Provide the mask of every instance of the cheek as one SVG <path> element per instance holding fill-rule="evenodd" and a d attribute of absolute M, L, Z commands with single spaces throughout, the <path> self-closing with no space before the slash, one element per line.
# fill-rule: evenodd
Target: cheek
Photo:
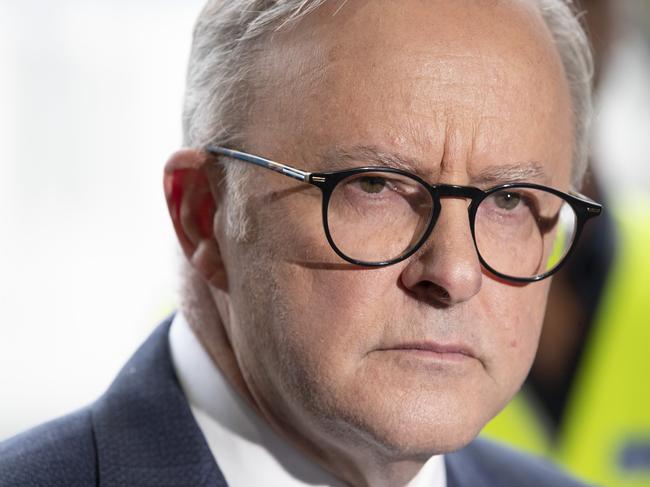
<path fill-rule="evenodd" d="M 394 292 L 396 278 L 393 274 L 395 269 L 379 269 L 321 270 L 315 271 L 300 266 L 290 265 L 283 274 L 283 282 L 290 282 L 297 298 L 287 303 L 288 311 L 303 330 L 308 330 L 308 333 L 297 333 L 297 340 L 317 341 L 323 359 L 334 356 L 339 357 L 341 363 L 351 362 L 360 358 L 367 353 L 368 349 L 379 340 L 387 317 L 383 306 Z"/>
<path fill-rule="evenodd" d="M 508 387 L 513 394 L 523 381 L 529 370 L 536 352 L 542 325 L 549 284 L 548 280 L 521 287 L 517 287 L 506 285 L 489 280 L 484 280 L 485 296 L 490 295 L 490 300 L 484 299 L 485 306 L 488 311 L 488 315 L 494 318 L 491 322 L 495 328 L 489 338 L 490 357 L 490 365 L 496 381 L 502 383 L 511 382 Z"/>
<path fill-rule="evenodd" d="M 248 323 L 241 323 L 237 339 L 239 350 L 246 350 L 240 361 L 245 362 L 248 372 L 247 381 L 264 396 L 282 395 L 277 401 L 291 414 L 302 414 L 301 410 L 317 411 L 332 403 L 342 402 L 347 392 L 358 380 L 359 368 L 368 352 L 380 341 L 386 317 L 378 306 L 387 284 L 372 271 L 360 270 L 313 270 L 288 262 L 270 263 L 269 272 L 255 283 L 255 289 L 247 288 L 249 292 L 263 297 L 256 308 L 266 311 L 251 311 L 246 317 Z"/>
<path fill-rule="evenodd" d="M 300 204 L 287 206 L 285 211 L 270 211 L 263 217 L 266 222 L 276 222 L 276 225 L 265 225 L 264 232 L 267 240 L 258 242 L 258 247 L 264 248 L 263 253 L 269 256 L 268 265 L 273 268 L 270 277 L 278 291 L 273 306 L 283 308 L 284 326 L 293 331 L 292 339 L 307 347 L 317 341 L 323 356 L 327 353 L 354 357 L 367 352 L 365 348 L 381 330 L 381 325 L 385 320 L 385 301 L 394 297 L 400 271 L 397 266 L 378 269 L 361 269 L 345 261 L 337 255 L 328 243 L 323 227 L 320 195 L 306 194 L 300 197 Z"/>
<path fill-rule="evenodd" d="M 244 251 L 229 258 L 237 264 L 233 285 L 239 298 L 237 305 L 242 322 L 236 328 L 235 339 L 248 356 L 263 358 L 267 364 L 294 361 L 306 373 L 316 371 L 324 377 L 345 377 L 352 374 L 358 362 L 378 339 L 384 321 L 381 309 L 383 297 L 388 296 L 398 280 L 394 268 L 372 270 L 358 269 L 339 258 L 328 244 L 322 225 L 320 193 L 290 194 L 284 199 L 286 192 L 274 190 L 261 198 L 276 198 L 273 205 L 255 204 L 259 211 L 249 213 L 249 230 L 256 238 L 241 247 Z M 250 296 L 254 296 L 255 306 L 249 306 Z"/>

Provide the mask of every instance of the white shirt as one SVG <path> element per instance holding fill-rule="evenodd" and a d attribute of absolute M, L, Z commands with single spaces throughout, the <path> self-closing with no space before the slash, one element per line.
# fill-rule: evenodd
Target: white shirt
<path fill-rule="evenodd" d="M 221 471 L 230 487 L 247 487 L 259 485 L 285 487 L 344 487 L 343 483 L 308 458 L 286 440 L 275 433 L 261 417 L 242 399 L 225 379 L 193 333 L 183 315 L 179 311 L 174 318 L 170 329 L 169 338 L 173 366 L 196 421 Z M 406 487 L 446 487 L 446 475 L 443 455 L 430 458 Z"/>

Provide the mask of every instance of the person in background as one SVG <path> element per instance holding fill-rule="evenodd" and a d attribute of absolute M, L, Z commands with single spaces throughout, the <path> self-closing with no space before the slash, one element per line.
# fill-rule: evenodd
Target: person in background
<path fill-rule="evenodd" d="M 643 196 L 608 194 L 606 184 L 599 180 L 597 171 L 591 169 L 582 192 L 593 198 L 607 201 L 607 211 L 585 231 L 574 256 L 553 279 L 538 353 L 522 392 L 483 430 L 485 436 L 502 440 L 537 454 L 548 456 L 570 470 L 592 481 L 615 487 L 633 487 L 650 486 L 650 280 L 650 203 Z M 618 2 L 607 0 L 589 0 L 581 2 L 587 14 L 583 15 L 595 54 L 596 88 L 606 67 L 610 47 L 615 36 Z M 620 164 L 626 161 L 605 161 Z"/>

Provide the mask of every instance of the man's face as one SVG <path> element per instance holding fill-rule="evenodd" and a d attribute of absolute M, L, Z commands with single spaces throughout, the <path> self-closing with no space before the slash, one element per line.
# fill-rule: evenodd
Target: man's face
<path fill-rule="evenodd" d="M 252 166 L 246 179 L 248 235 L 244 241 L 231 239 L 226 231 L 227 207 L 219 209 L 216 230 L 228 277 L 229 310 L 225 325 L 249 391 L 268 420 L 313 449 L 370 447 L 389 456 L 426 457 L 433 453 L 458 448 L 470 441 L 518 390 L 533 360 L 543 315 L 548 281 L 522 286 L 501 281 L 480 267 L 470 232 L 466 199 L 446 198 L 432 236 L 416 254 L 396 265 L 375 269 L 355 267 L 341 260 L 327 244 L 321 221 L 321 197 L 318 189 Z M 350 1 L 334 16 L 335 6 L 325 6 L 295 27 L 272 36 L 262 56 L 243 149 L 311 172 L 370 165 L 374 161 L 334 155 L 375 152 L 397 155 L 431 183 L 492 186 L 509 180 L 483 181 L 485 174 L 499 175 L 504 167 L 541 165 L 545 174 L 528 180 L 565 190 L 569 188 L 572 129 L 570 100 L 559 58 L 535 7 L 521 1 Z M 431 345 L 450 348 L 450 354 L 419 350 Z"/>

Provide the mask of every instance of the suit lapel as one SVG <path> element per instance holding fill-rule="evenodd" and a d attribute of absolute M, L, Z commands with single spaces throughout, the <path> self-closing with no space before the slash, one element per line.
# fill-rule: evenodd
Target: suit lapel
<path fill-rule="evenodd" d="M 485 471 L 481 466 L 480 452 L 477 451 L 476 440 L 464 448 L 450 454 L 445 454 L 445 459 L 447 482 L 447 487 L 485 487 L 497 485 L 491 482 L 489 472 Z"/>
<path fill-rule="evenodd" d="M 92 407 L 92 414 L 97 453 L 99 485 L 105 487 L 135 485 L 145 487 L 180 485 L 228 487 L 218 467 L 193 416 L 174 373 L 168 345 L 168 333 L 171 317 L 157 329 L 128 362 L 105 394 Z"/>

